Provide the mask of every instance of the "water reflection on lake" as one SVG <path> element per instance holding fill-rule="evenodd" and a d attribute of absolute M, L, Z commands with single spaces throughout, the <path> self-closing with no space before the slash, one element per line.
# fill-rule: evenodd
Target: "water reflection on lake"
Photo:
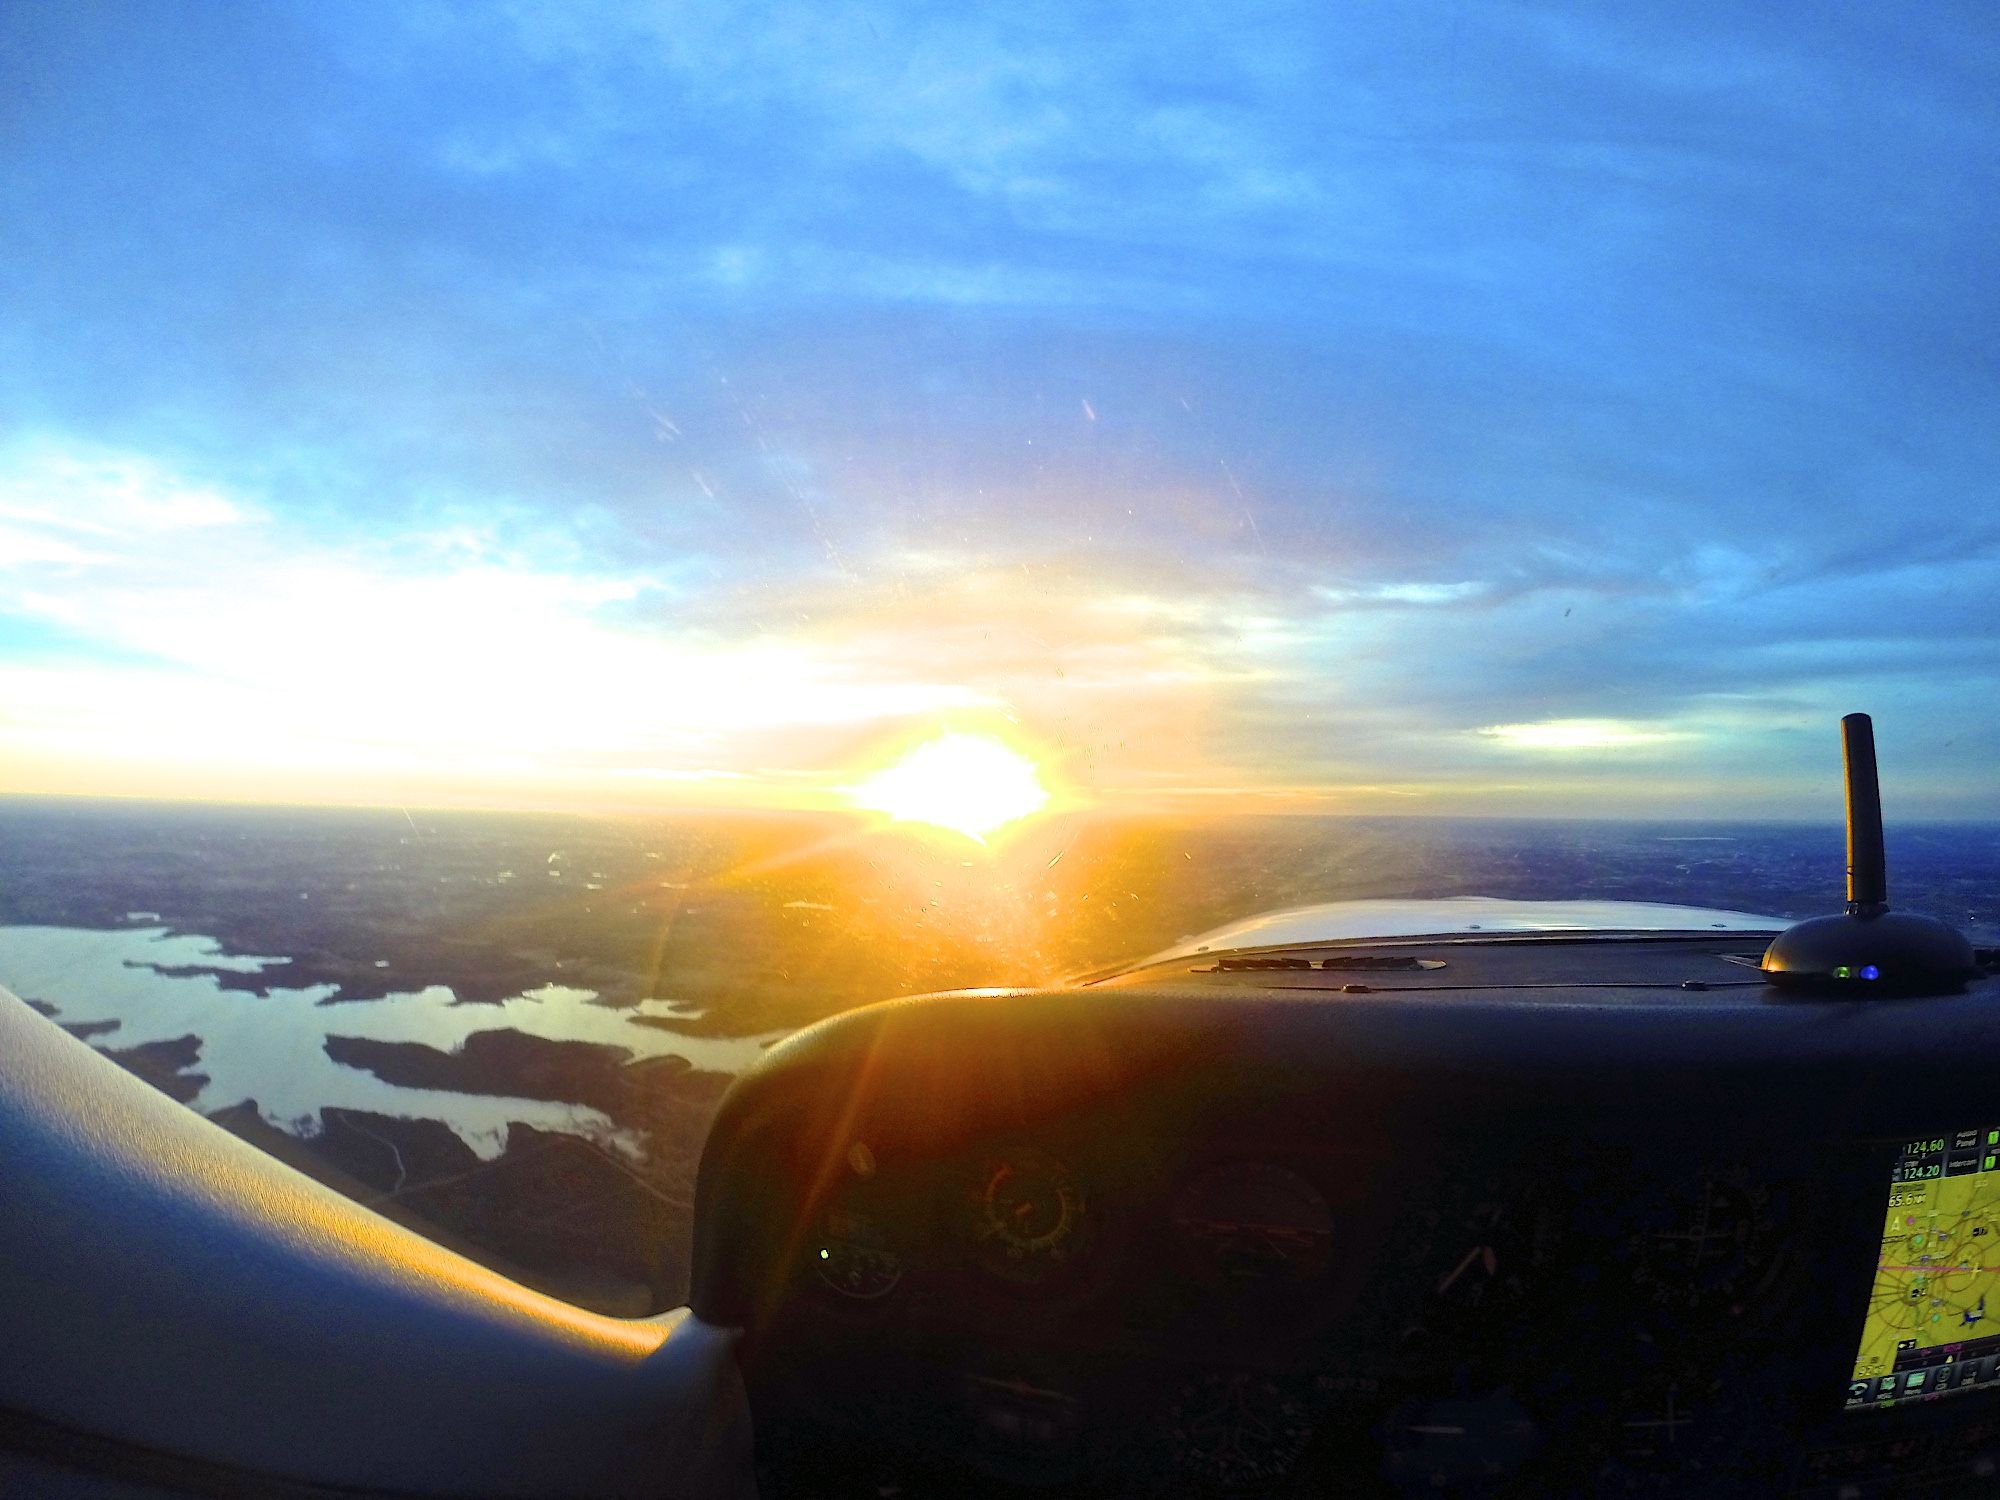
<path fill-rule="evenodd" d="M 225 955 L 213 939 L 153 927 L 107 930 L 0 925 L 0 985 L 51 1008 L 63 1024 L 117 1023 L 87 1039 L 99 1048 L 122 1049 L 194 1035 L 200 1039 L 200 1057 L 191 1070 L 209 1080 L 190 1104 L 206 1114 L 253 1099 L 266 1122 L 297 1136 L 317 1135 L 327 1107 L 442 1122 L 484 1160 L 500 1154 L 512 1123 L 584 1137 L 636 1157 L 645 1149 L 639 1133 L 618 1128 L 601 1110 L 574 1103 L 401 1086 L 336 1061 L 324 1050 L 328 1036 L 417 1044 L 452 1053 L 476 1032 L 510 1030 L 549 1040 L 599 1043 L 624 1048 L 636 1058 L 679 1055 L 697 1068 L 732 1073 L 746 1065 L 770 1038 L 695 1038 L 641 1023 L 638 1018 L 687 1019 L 688 1011 L 673 1001 L 649 1000 L 623 1011 L 596 1004 L 593 991 L 550 984 L 498 1003 L 459 1003 L 449 987 L 435 986 L 365 1002 L 327 1004 L 336 986 L 254 992 L 221 988 L 214 973 L 161 973 L 162 968 L 259 973 L 284 959 Z"/>

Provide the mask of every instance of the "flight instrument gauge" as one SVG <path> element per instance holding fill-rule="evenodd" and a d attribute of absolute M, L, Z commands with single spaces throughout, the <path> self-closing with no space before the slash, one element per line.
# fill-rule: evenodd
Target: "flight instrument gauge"
<path fill-rule="evenodd" d="M 1776 1278 L 1782 1256 L 1767 1190 L 1732 1172 L 1689 1179 L 1660 1195 L 1634 1227 L 1626 1247 L 1633 1289 L 1676 1314 L 1723 1312 L 1739 1316 L 1756 1306 Z"/>
<path fill-rule="evenodd" d="M 1222 1492 L 1270 1485 L 1285 1479 L 1304 1456 L 1314 1436 L 1320 1402 L 1311 1385 L 1252 1373 L 1218 1371 L 1197 1376 L 1178 1389 L 1166 1413 L 1162 1447 L 1175 1491 Z"/>
<path fill-rule="evenodd" d="M 809 1261 L 820 1284 L 839 1296 L 856 1301 L 872 1301 L 888 1295 L 900 1281 L 904 1264 L 881 1226 L 873 1217 L 848 1207 L 834 1207 L 827 1212 L 809 1248 Z"/>
<path fill-rule="evenodd" d="M 1326 1272 L 1332 1253 L 1333 1215 L 1325 1197 L 1311 1183 L 1287 1168 L 1265 1163 L 1233 1163 L 1212 1168 L 1195 1178 L 1177 1197 L 1172 1208 L 1173 1229 L 1209 1281 L 1227 1284 L 1287 1284 L 1313 1280 Z"/>
<path fill-rule="evenodd" d="M 1031 1148 L 1017 1148 L 984 1159 L 973 1188 L 972 1235 L 982 1266 L 1000 1278 L 1026 1284 L 1042 1281 L 1074 1260 L 1088 1244 L 1088 1229 L 1086 1192 L 1065 1164 L 1050 1155 Z"/>
<path fill-rule="evenodd" d="M 1678 1375 L 1666 1370 L 1647 1371 L 1629 1384 L 1615 1380 L 1608 1401 L 1580 1415 L 1602 1424 L 1595 1439 L 1584 1447 L 1584 1460 L 1589 1469 L 1591 1493 L 1606 1496 L 1675 1496 L 1707 1493 L 1721 1481 L 1711 1449 L 1713 1417 L 1720 1403 L 1720 1381 L 1713 1374 L 1690 1369 Z M 1748 1476 L 1738 1471 L 1728 1477 L 1738 1481 Z"/>
<path fill-rule="evenodd" d="M 1391 1295 L 1384 1312 L 1398 1363 L 1408 1368 L 1475 1363 L 1519 1354 L 1519 1340 L 1537 1321 L 1530 1312 L 1551 1294 L 1548 1271 L 1557 1254 L 1559 1216 L 1550 1186 L 1531 1177 L 1490 1176 L 1476 1171 L 1456 1181 L 1423 1190 L 1397 1226 L 1390 1250 L 1399 1267 L 1380 1279 Z"/>
<path fill-rule="evenodd" d="M 1445 1319 L 1505 1321 L 1529 1299 L 1551 1254 L 1552 1222 L 1545 1203 L 1517 1188 L 1514 1195 L 1504 1192 L 1476 1193 L 1451 1216 L 1426 1216 L 1421 1297 Z"/>

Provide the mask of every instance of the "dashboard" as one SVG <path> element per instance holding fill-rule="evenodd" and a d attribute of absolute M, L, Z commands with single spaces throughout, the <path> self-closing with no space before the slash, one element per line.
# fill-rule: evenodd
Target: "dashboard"
<path fill-rule="evenodd" d="M 1981 976 L 1960 995 L 1889 1001 L 1804 999 L 1761 983 L 1754 938 L 1696 934 L 1645 938 L 1419 940 L 1177 960 L 1074 990 L 944 995 L 850 1012 L 777 1047 L 726 1100 L 702 1164 L 694 1308 L 738 1328 L 766 1494 L 1943 1496 L 2000 1493 L 2000 981 Z"/>

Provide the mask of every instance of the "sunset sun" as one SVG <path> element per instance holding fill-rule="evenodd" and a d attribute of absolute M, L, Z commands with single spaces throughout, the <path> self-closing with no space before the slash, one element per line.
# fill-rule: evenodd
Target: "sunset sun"
<path fill-rule="evenodd" d="M 1034 761 L 994 739 L 964 733 L 947 733 L 917 746 L 849 791 L 855 804 L 901 821 L 928 823 L 983 841 L 987 835 L 1048 805 L 1049 796 Z"/>

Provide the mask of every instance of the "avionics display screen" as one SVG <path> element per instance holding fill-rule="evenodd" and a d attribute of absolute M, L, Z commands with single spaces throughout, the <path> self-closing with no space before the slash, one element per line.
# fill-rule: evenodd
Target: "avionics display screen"
<path fill-rule="evenodd" d="M 1884 1407 L 1990 1386 L 2000 1390 L 2000 1126 L 1987 1126 L 1904 1142 L 1891 1174 L 1879 1259 L 1846 1404 L 1850 1409 Z"/>

